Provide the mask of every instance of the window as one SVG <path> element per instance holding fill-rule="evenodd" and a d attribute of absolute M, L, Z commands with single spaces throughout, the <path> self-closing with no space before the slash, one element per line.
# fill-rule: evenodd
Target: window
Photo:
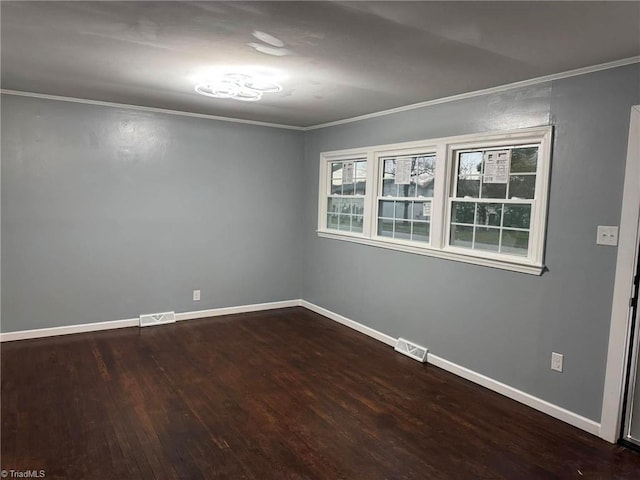
<path fill-rule="evenodd" d="M 451 224 L 450 245 L 477 250 L 482 250 L 527 257 L 528 251 L 531 215 L 535 194 L 538 146 L 519 146 L 511 149 L 493 149 L 457 152 L 454 194 L 451 198 Z M 488 173 L 488 169 L 500 168 L 501 172 L 496 176 L 493 171 Z"/>
<path fill-rule="evenodd" d="M 454 137 L 344 151 L 322 153 L 320 167 L 319 236 L 326 237 L 534 274 L 542 274 L 550 159 L 551 126 L 488 134 Z"/>
<path fill-rule="evenodd" d="M 366 159 L 348 160 L 334 161 L 330 163 L 330 173 L 331 177 L 330 190 L 327 200 L 327 228 L 348 232 L 363 233 L 364 203 L 366 188 L 367 164 Z"/>
<path fill-rule="evenodd" d="M 420 154 L 412 156 L 400 156 L 384 157 L 380 159 L 380 170 L 377 201 L 377 236 L 408 240 L 428 244 L 429 240 L 435 164 L 436 159 L 434 154 Z"/>

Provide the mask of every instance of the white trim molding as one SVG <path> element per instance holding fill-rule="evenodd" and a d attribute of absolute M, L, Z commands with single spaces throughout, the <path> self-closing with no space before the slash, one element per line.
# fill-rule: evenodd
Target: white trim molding
<path fill-rule="evenodd" d="M 139 324 L 139 317 L 127 319 L 74 325 L 34 329 L 10 332 L 0 333 L 0 342 L 14 341 L 19 340 L 32 339 L 71 334 L 92 332 L 131 327 L 137 327 Z"/>
<path fill-rule="evenodd" d="M 4 94 L 78 103 L 130 109 L 144 111 L 194 117 L 222 121 L 301 131 L 308 131 L 346 124 L 426 107 L 510 90 L 523 87 L 535 85 L 572 77 L 620 67 L 640 62 L 640 56 L 636 56 L 563 72 L 539 77 L 489 88 L 435 99 L 362 115 L 325 123 L 308 126 L 301 126 L 281 124 L 234 118 L 152 107 L 70 97 L 5 89 L 0 89 L 0 94 Z"/>
<path fill-rule="evenodd" d="M 435 105 L 486 95 L 502 92 L 518 88 L 530 86 L 600 71 L 624 66 L 636 63 L 640 63 L 640 55 L 619 60 L 549 75 L 489 88 L 436 99 L 417 103 L 395 108 L 358 116 L 306 127 L 303 130 L 308 131 L 346 124 L 378 117 L 385 116 Z"/>
<path fill-rule="evenodd" d="M 609 341 L 601 419 L 601 437 L 610 442 L 615 442 L 619 439 L 622 416 L 622 407 L 629 341 L 631 320 L 629 302 L 632 291 L 635 263 L 638 246 L 638 228 L 640 224 L 640 106 L 634 106 L 631 110 L 629 137 L 624 182 L 615 278 L 612 305 Z"/>
<path fill-rule="evenodd" d="M 280 301 L 265 303 L 245 305 L 241 306 L 225 307 L 189 312 L 177 313 L 175 316 L 177 321 L 205 318 L 243 313 L 262 311 L 282 308 L 286 308 L 300 306 L 302 300 L 296 299 L 294 300 Z"/>
<path fill-rule="evenodd" d="M 491 378 L 459 365 L 429 353 L 428 356 L 428 362 L 447 371 L 509 398 L 555 418 L 578 428 L 594 435 L 599 435 L 600 431 L 600 424 L 566 409 L 534 396 Z"/>
<path fill-rule="evenodd" d="M 394 348 L 396 344 L 396 339 L 386 334 L 340 315 L 329 310 L 304 300 L 302 300 L 300 306 L 312 311 L 357 331 L 373 338 Z"/>
<path fill-rule="evenodd" d="M 239 123 L 259 126 L 302 131 L 306 129 L 303 127 L 250 120 L 196 113 L 192 112 L 166 109 L 161 108 L 119 103 L 104 101 L 37 93 L 5 89 L 0 89 L 0 94 L 19 96 L 42 99 L 107 107 L 120 108 L 155 113 L 159 113 L 199 118 L 226 122 Z"/>
<path fill-rule="evenodd" d="M 428 352 L 427 359 L 428 363 L 454 374 L 525 405 L 594 435 L 600 435 L 600 424 L 590 419 L 527 393 L 491 378 L 432 354 Z M 328 318 L 393 347 L 396 343 L 396 339 L 386 334 L 302 299 L 301 306 L 320 314 Z"/>
<path fill-rule="evenodd" d="M 129 319 L 74 325 L 0 333 L 0 342 L 39 338 L 70 334 L 92 332 L 122 328 L 139 326 L 139 317 Z M 301 300 L 297 299 L 296 300 L 280 301 L 265 303 L 210 309 L 198 311 L 184 312 L 175 314 L 176 321 L 196 319 L 235 314 L 268 310 L 298 306 L 301 304 Z"/>

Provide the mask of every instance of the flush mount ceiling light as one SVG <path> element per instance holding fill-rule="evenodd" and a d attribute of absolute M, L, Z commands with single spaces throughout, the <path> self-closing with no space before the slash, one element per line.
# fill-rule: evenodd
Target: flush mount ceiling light
<path fill-rule="evenodd" d="M 196 85 L 194 90 L 199 94 L 215 98 L 232 99 L 243 101 L 257 101 L 261 99 L 264 93 L 276 93 L 282 91 L 282 86 L 268 79 L 253 75 L 244 73 L 226 73 L 215 79 L 204 82 Z"/>

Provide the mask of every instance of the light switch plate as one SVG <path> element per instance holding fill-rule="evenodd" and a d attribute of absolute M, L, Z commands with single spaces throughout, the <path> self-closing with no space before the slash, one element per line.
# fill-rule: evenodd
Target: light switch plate
<path fill-rule="evenodd" d="M 597 226 L 597 241 L 596 243 L 600 245 L 617 246 L 618 240 L 618 226 Z"/>

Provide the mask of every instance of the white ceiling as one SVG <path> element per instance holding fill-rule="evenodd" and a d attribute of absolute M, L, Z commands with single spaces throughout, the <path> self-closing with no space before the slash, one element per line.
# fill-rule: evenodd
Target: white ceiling
<path fill-rule="evenodd" d="M 6 89 L 168 109 L 304 127 L 632 57 L 640 55 L 640 2 L 169 2 L 1 2 L 1 87 Z M 286 74 L 282 92 L 266 95 L 259 103 L 203 97 L 194 92 L 194 80 L 206 67 L 270 67 Z M 278 57 L 261 53 L 248 44 L 265 44 L 251 35 L 256 29 L 281 39 L 290 54 Z"/>

